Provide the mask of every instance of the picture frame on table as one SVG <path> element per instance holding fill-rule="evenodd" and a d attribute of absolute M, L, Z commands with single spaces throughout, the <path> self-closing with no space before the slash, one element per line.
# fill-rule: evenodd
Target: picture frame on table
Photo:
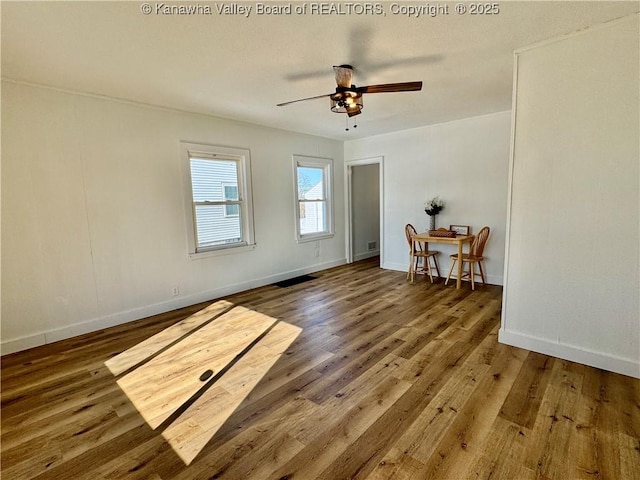
<path fill-rule="evenodd" d="M 470 233 L 470 226 L 462 225 L 450 225 L 449 229 L 450 231 L 454 231 L 457 235 L 469 235 Z"/>

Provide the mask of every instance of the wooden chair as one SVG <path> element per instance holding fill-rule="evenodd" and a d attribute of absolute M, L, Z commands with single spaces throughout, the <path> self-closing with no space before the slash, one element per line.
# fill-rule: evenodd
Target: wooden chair
<path fill-rule="evenodd" d="M 470 248 L 470 253 L 464 254 L 462 259 L 463 265 L 463 271 L 462 280 L 471 280 L 472 290 L 475 290 L 475 276 L 480 275 L 483 284 L 486 284 L 486 279 L 484 271 L 484 263 L 483 252 L 490 233 L 490 228 L 486 225 L 478 232 L 473 241 Z M 447 284 L 452 274 L 454 267 L 459 259 L 457 253 L 450 256 L 452 262 L 451 267 L 448 275 L 445 281 L 445 285 Z M 464 273 L 464 263 L 468 263 L 469 267 L 468 271 Z M 479 268 L 479 273 L 476 273 L 475 268 L 475 264 L 478 264 Z"/>
<path fill-rule="evenodd" d="M 428 274 L 432 284 L 433 282 L 432 267 L 429 259 L 433 259 L 433 261 L 438 277 L 440 277 L 440 272 L 436 256 L 441 252 L 437 251 L 432 251 L 426 250 L 422 242 L 416 242 L 412 244 L 412 237 L 418 233 L 411 223 L 405 226 L 405 234 L 409 245 L 410 263 L 407 279 L 413 282 L 414 278 L 414 273 Z M 422 257 L 423 262 L 423 266 L 421 270 L 418 270 L 419 262 Z"/>

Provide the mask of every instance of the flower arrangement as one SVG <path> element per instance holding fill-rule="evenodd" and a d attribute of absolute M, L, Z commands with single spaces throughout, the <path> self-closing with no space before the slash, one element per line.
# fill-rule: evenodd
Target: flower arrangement
<path fill-rule="evenodd" d="M 426 201 L 424 205 L 425 213 L 430 216 L 434 216 L 439 214 L 444 208 L 445 202 L 441 200 L 438 195 L 430 200 Z"/>

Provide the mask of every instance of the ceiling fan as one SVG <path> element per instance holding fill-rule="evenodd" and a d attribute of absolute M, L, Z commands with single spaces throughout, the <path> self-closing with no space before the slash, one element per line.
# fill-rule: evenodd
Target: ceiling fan
<path fill-rule="evenodd" d="M 277 106 L 283 106 L 298 102 L 326 97 L 329 97 L 331 102 L 331 110 L 336 113 L 346 113 L 348 117 L 352 117 L 361 113 L 363 106 L 363 94 L 376 93 L 391 93 L 396 92 L 419 91 L 422 89 L 422 81 L 373 85 L 360 87 L 351 83 L 353 78 L 353 67 L 350 65 L 333 66 L 337 85 L 334 93 L 327 94 L 295 100 L 278 104 Z"/>

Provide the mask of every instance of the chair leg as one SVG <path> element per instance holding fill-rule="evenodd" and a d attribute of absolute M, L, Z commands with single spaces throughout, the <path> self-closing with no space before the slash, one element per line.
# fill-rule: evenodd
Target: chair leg
<path fill-rule="evenodd" d="M 412 284 L 414 280 L 414 267 L 415 257 L 410 251 L 410 261 L 409 270 L 407 276 L 407 278 Z"/>
<path fill-rule="evenodd" d="M 453 271 L 455 265 L 457 261 L 457 259 L 453 259 L 450 270 L 447 277 L 445 281 L 445 285 L 447 285 Z"/>
<path fill-rule="evenodd" d="M 483 262 L 481 260 L 479 263 L 478 261 L 480 272 L 480 274 L 482 279 L 483 285 L 487 283 L 486 280 L 486 279 L 483 266 Z"/>
<path fill-rule="evenodd" d="M 438 264 L 437 257 L 435 254 L 433 257 L 434 263 L 438 277 L 439 279 L 441 276 Z"/>
<path fill-rule="evenodd" d="M 429 259 L 429 257 L 423 257 L 423 262 L 426 267 L 430 280 L 431 283 L 433 283 L 433 279 L 431 265 Z"/>
<path fill-rule="evenodd" d="M 475 290 L 475 263 L 470 261 L 468 262 L 469 266 L 469 274 L 471 281 L 472 290 Z"/>

